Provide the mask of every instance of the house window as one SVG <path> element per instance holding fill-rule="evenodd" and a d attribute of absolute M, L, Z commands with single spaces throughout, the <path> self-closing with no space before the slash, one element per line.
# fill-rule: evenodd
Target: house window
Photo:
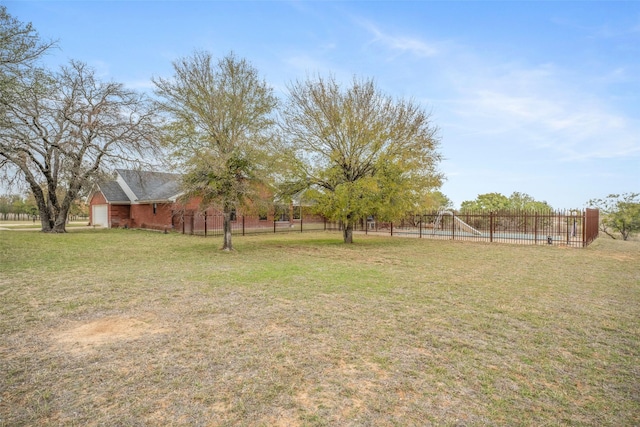
<path fill-rule="evenodd" d="M 288 206 L 277 206 L 275 210 L 274 220 L 278 221 L 289 221 L 289 211 Z"/>
<path fill-rule="evenodd" d="M 296 220 L 300 220 L 301 218 L 301 206 L 293 206 L 293 219 Z"/>
<path fill-rule="evenodd" d="M 266 221 L 268 218 L 268 214 L 266 210 L 267 209 L 261 209 L 258 213 L 259 220 L 262 221 Z"/>
<path fill-rule="evenodd" d="M 157 204 L 155 203 L 154 202 L 152 206 L 153 210 L 153 215 L 156 215 L 157 211 Z"/>
<path fill-rule="evenodd" d="M 232 208 L 230 215 L 230 220 L 232 221 L 236 221 L 237 219 L 237 213 L 235 208 Z"/>

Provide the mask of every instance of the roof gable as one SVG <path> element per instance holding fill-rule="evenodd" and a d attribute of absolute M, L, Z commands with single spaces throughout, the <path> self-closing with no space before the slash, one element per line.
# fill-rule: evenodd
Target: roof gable
<path fill-rule="evenodd" d="M 101 191 L 107 202 L 112 203 L 130 203 L 131 201 L 127 195 L 116 181 L 109 181 L 98 184 L 99 191 Z"/>
<path fill-rule="evenodd" d="M 128 197 L 133 202 L 167 201 L 175 198 L 181 191 L 180 187 L 181 175 L 170 173 L 143 171 L 116 169 L 117 181 L 122 190 Z"/>

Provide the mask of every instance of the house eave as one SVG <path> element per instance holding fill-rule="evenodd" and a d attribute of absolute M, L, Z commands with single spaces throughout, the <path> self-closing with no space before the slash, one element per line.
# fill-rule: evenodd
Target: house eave
<path fill-rule="evenodd" d="M 143 200 L 137 200 L 136 199 L 135 204 L 143 204 L 162 203 L 164 204 L 173 203 L 173 201 L 169 199 L 147 199 Z"/>

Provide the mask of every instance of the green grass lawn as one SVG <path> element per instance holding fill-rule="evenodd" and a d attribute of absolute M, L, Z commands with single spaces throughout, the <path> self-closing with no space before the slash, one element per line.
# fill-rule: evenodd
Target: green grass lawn
<path fill-rule="evenodd" d="M 0 230 L 4 229 L 9 230 L 31 230 L 29 229 L 38 230 L 42 228 L 40 221 L 8 221 L 0 220 Z M 66 228 L 83 227 L 88 227 L 88 220 L 79 220 L 67 223 Z"/>
<path fill-rule="evenodd" d="M 127 230 L 76 230 L 61 236 L 0 230 L 0 426 L 63 425 L 92 426 L 116 425 L 253 426 L 570 425 L 626 426 L 640 425 L 640 243 L 599 239 L 586 249 L 455 242 L 356 235 L 354 245 L 343 245 L 338 232 L 235 237 L 236 253 L 219 252 L 220 239 Z"/>

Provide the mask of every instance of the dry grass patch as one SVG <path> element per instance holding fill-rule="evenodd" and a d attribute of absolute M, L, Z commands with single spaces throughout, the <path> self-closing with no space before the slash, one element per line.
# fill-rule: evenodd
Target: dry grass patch
<path fill-rule="evenodd" d="M 640 287 L 640 243 L 599 240 L 588 249 L 576 250 L 357 236 L 357 244 L 344 246 L 338 234 L 299 234 L 237 238 L 237 253 L 219 253 L 219 240 L 125 230 L 72 232 L 62 236 L 0 233 L 0 332 L 0 361 L 0 425 L 204 425 L 208 426 L 461 425 L 639 425 Z"/>
<path fill-rule="evenodd" d="M 165 332 L 165 330 L 153 326 L 150 320 L 146 321 L 132 318 L 114 317 L 109 317 L 86 322 L 73 322 L 73 326 L 67 327 L 61 331 L 52 333 L 52 337 L 60 349 L 75 352 L 83 352 L 99 350 L 100 345 L 112 344 L 122 341 L 131 341 L 145 335 Z"/>

